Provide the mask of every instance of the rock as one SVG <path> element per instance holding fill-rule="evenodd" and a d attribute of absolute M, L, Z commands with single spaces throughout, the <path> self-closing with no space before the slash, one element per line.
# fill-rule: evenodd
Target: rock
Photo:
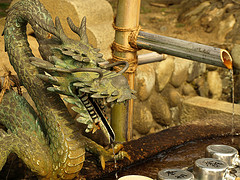
<path fill-rule="evenodd" d="M 209 87 L 209 91 L 212 96 L 213 99 L 219 99 L 221 97 L 222 93 L 222 81 L 218 72 L 216 71 L 209 71 L 208 73 L 207 80 Z"/>
<path fill-rule="evenodd" d="M 173 123 L 176 125 L 180 125 L 180 111 L 179 107 L 171 107 L 170 109 L 172 116 Z"/>
<path fill-rule="evenodd" d="M 170 110 L 168 105 L 164 98 L 159 94 L 155 92 L 151 95 L 150 102 L 150 106 L 152 115 L 154 120 L 158 123 L 162 125 L 167 126 L 171 124 L 172 123 L 172 119 Z"/>
<path fill-rule="evenodd" d="M 183 95 L 188 96 L 196 96 L 197 95 L 196 91 L 195 91 L 193 86 L 191 84 L 187 83 L 183 83 L 182 88 Z"/>
<path fill-rule="evenodd" d="M 162 126 L 155 121 L 153 123 L 153 127 L 152 128 L 156 131 L 154 132 L 158 132 L 164 129 Z M 150 129 L 150 131 L 151 131 L 151 130 Z"/>
<path fill-rule="evenodd" d="M 228 115 L 232 116 L 232 103 L 217 100 L 213 99 L 206 98 L 198 96 L 196 96 L 184 100 L 181 112 L 181 120 L 182 124 L 184 122 L 194 121 L 195 120 L 204 118 L 211 114 L 219 114 Z M 235 104 L 235 120 L 239 119 L 240 117 L 240 106 L 239 104 Z M 229 119 L 232 120 L 232 118 Z M 221 122 L 220 120 L 219 123 Z"/>
<path fill-rule="evenodd" d="M 87 19 L 87 34 L 89 38 L 89 42 L 94 46 L 100 48 L 102 53 L 103 53 L 105 58 L 107 59 L 111 57 L 111 51 L 110 46 L 114 39 L 114 31 L 112 26 L 113 18 L 114 17 L 112 8 L 110 4 L 105 0 L 87 0 L 89 1 L 81 0 L 40 0 L 40 1 L 50 13 L 53 19 L 57 16 L 59 16 L 65 33 L 70 37 L 74 39 L 80 39 L 77 35 L 71 31 L 66 21 L 67 17 L 71 17 L 71 18 L 78 27 L 82 19 L 85 15 Z M 12 0 L 11 7 L 17 0 Z"/>
<path fill-rule="evenodd" d="M 133 129 L 132 135 L 133 133 L 133 139 L 135 140 L 141 138 L 141 134 L 140 133 L 139 134 L 137 130 Z"/>
<path fill-rule="evenodd" d="M 190 11 L 186 14 L 184 15 L 184 19 L 189 19 L 190 22 L 193 23 L 197 22 L 200 18 L 202 16 L 198 15 L 201 14 L 206 9 L 209 7 L 210 3 L 209 1 L 204 1 L 206 2 L 203 2 L 197 6 L 197 7 Z"/>
<path fill-rule="evenodd" d="M 191 61 L 181 58 L 176 57 L 174 58 L 175 68 L 171 78 L 171 83 L 174 87 L 178 88 L 181 84 L 187 80 L 188 74 L 188 69 L 191 62 Z"/>
<path fill-rule="evenodd" d="M 191 82 L 192 81 L 196 78 L 202 74 L 206 72 L 206 64 L 202 63 L 197 63 L 199 62 L 192 61 L 189 66 L 188 71 L 188 75 L 187 82 Z"/>
<path fill-rule="evenodd" d="M 138 133 L 143 134 L 147 134 L 150 130 L 152 126 L 153 122 L 153 118 L 149 108 L 142 103 L 141 102 L 135 101 L 134 106 L 134 114 L 133 127 Z"/>
<path fill-rule="evenodd" d="M 196 90 L 198 95 L 202 96 L 203 97 L 208 97 L 209 91 L 208 83 L 207 82 L 205 77 L 203 76 L 201 76 L 197 78 L 192 82 L 195 87 Z"/>
<path fill-rule="evenodd" d="M 156 83 L 157 89 L 159 92 L 163 90 L 163 89 L 170 80 L 174 69 L 174 61 L 172 56 L 168 56 L 166 60 L 162 61 L 157 64 L 155 72 L 156 72 Z"/>
<path fill-rule="evenodd" d="M 179 105 L 180 105 L 182 96 L 181 95 L 172 85 L 168 84 L 161 93 L 161 94 L 164 98 L 170 107 L 175 107 Z"/>
<path fill-rule="evenodd" d="M 226 35 L 231 31 L 232 31 L 233 28 L 236 22 L 236 20 L 233 14 L 232 13 L 229 17 L 222 21 L 220 21 L 219 25 L 219 29 L 217 33 L 217 36 L 220 42 L 224 42 L 225 40 Z"/>
<path fill-rule="evenodd" d="M 218 67 L 213 65 L 207 64 L 206 66 L 206 70 L 210 71 L 214 71 L 218 69 Z"/>
<path fill-rule="evenodd" d="M 138 98 L 142 101 L 146 100 L 150 95 L 152 91 L 155 84 L 155 74 L 154 70 L 151 66 L 151 65 L 146 64 L 146 65 L 139 66 L 136 71 L 136 78 L 135 76 L 136 87 Z"/>
<path fill-rule="evenodd" d="M 233 59 L 233 64 L 234 68 L 240 69 L 240 44 L 235 44 L 233 48 L 232 47 L 231 55 Z"/>
<path fill-rule="evenodd" d="M 222 21 L 223 18 L 224 20 L 224 16 L 227 11 L 229 11 L 230 8 L 234 6 L 232 3 L 228 4 L 222 8 L 219 8 L 212 6 L 212 8 L 208 8 L 208 11 L 206 11 L 202 13 L 202 17 L 200 20 L 201 24 L 205 29 L 206 32 L 211 32 L 215 29 L 218 29 L 218 33 L 219 31 L 220 30 L 224 35 L 216 33 L 217 37 L 218 37 L 220 42 L 225 39 L 222 39 L 221 36 L 225 38 L 226 35 L 223 29 L 226 29 L 227 32 L 228 26 L 232 26 L 235 24 L 232 25 L 232 22 L 227 22 L 231 20 L 229 19 L 227 17 L 227 19 Z M 223 27 L 220 26 L 223 25 Z M 228 30 L 227 34 L 229 32 Z"/>

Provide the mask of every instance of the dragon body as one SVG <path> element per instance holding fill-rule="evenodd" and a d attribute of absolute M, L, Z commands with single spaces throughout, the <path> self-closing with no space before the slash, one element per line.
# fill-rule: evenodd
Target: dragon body
<path fill-rule="evenodd" d="M 84 17 L 80 27 L 75 26 L 69 17 L 68 22 L 71 29 L 81 37 L 79 41 L 68 38 L 64 33 L 59 19 L 57 17 L 54 23 L 50 15 L 41 3 L 37 0 L 21 0 L 14 5 L 9 9 L 3 34 L 4 36 L 6 50 L 9 56 L 10 61 L 18 75 L 19 79 L 26 89 L 36 105 L 37 111 L 36 113 L 24 98 L 10 89 L 4 96 L 0 108 L 0 123 L 6 127 L 7 131 L 0 129 L 0 170 L 4 165 L 7 158 L 10 153 L 16 153 L 24 162 L 29 168 L 43 179 L 72 179 L 77 177 L 85 159 L 85 149 L 99 156 L 103 167 L 105 161 L 113 159 L 112 151 L 108 151 L 89 138 L 85 137 L 81 131 L 80 124 L 86 124 L 86 132 L 94 132 L 98 129 L 102 129 L 105 132 L 110 132 L 107 126 L 102 123 L 106 116 L 104 112 L 105 102 L 112 103 L 123 102 L 134 97 L 133 93 L 128 86 L 127 81 L 121 73 L 128 67 L 126 65 L 120 73 L 109 71 L 113 66 L 122 65 L 118 63 L 106 65 L 105 66 L 100 64 L 105 61 L 100 53 L 88 43 L 86 32 L 86 20 Z M 26 28 L 27 22 L 31 25 L 35 33 L 39 46 L 39 50 L 43 60 L 34 57 L 27 41 Z M 64 94 L 67 102 L 74 105 L 72 109 L 79 114 L 78 119 L 74 120 L 69 113 L 59 94 Z M 122 159 L 128 155 L 124 152 L 119 150 L 120 145 L 115 148 L 118 150 L 117 159 Z"/>

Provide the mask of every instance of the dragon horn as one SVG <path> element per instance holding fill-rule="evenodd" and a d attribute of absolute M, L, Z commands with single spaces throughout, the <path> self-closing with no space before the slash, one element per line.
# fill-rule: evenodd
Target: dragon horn
<path fill-rule="evenodd" d="M 67 23 L 68 21 L 69 26 L 73 32 L 74 32 L 79 35 L 79 36 L 84 43 L 88 43 L 88 38 L 86 32 L 86 18 L 85 15 L 82 19 L 80 27 L 75 26 L 75 25 L 69 16 L 67 19 Z"/>
<path fill-rule="evenodd" d="M 55 19 L 55 23 L 56 29 L 58 33 L 58 36 L 56 36 L 62 40 L 62 42 L 63 42 L 67 40 L 68 38 L 64 32 L 64 31 L 61 24 L 59 17 L 57 16 Z"/>
<path fill-rule="evenodd" d="M 55 20 L 55 27 L 51 25 L 45 23 L 45 22 L 38 20 L 36 22 L 38 25 L 46 31 L 54 35 L 58 38 L 63 42 L 67 40 L 68 38 L 65 34 L 62 27 L 59 17 L 56 17 Z"/>

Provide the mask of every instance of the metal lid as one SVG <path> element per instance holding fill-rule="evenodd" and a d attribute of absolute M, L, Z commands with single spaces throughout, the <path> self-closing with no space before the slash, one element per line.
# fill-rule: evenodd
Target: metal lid
<path fill-rule="evenodd" d="M 205 151 L 206 157 L 208 157 L 213 158 L 221 160 L 225 162 L 230 166 L 234 164 L 234 162 L 233 162 L 236 158 L 237 154 L 238 156 L 238 150 L 233 147 L 226 145 L 209 145 L 206 149 L 206 153 Z"/>
<path fill-rule="evenodd" d="M 128 176 L 124 176 L 118 179 L 119 180 L 154 180 L 150 178 L 145 176 L 137 175 L 126 175 Z"/>
<path fill-rule="evenodd" d="M 191 172 L 179 169 L 165 169 L 158 172 L 158 180 L 180 180 L 178 179 L 187 180 L 194 180 L 194 177 L 192 173 Z"/>
<path fill-rule="evenodd" d="M 227 165 L 225 162 L 217 159 L 211 158 L 203 158 L 195 161 L 194 170 L 194 175 L 196 179 L 201 180 L 219 180 L 223 179 L 224 175 L 225 172 L 228 166 Z"/>

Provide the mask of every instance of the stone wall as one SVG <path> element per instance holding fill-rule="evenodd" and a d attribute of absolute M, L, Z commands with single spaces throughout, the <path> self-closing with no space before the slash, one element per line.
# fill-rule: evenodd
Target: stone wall
<path fill-rule="evenodd" d="M 134 104 L 134 120 L 133 125 L 134 131 L 133 133 L 136 138 L 153 132 L 159 131 L 168 127 L 178 125 L 191 119 L 189 118 L 183 118 L 183 108 L 189 106 L 184 106 L 184 101 L 190 97 L 199 96 L 220 100 L 230 101 L 231 88 L 230 71 L 203 64 L 175 57 L 170 56 L 162 62 L 144 65 L 137 67 L 135 86 L 138 98 Z M 112 27 L 113 15 L 113 11 L 109 3 L 104 0 L 92 0 L 88 1 L 80 0 L 40 0 L 46 7 L 53 17 L 59 16 L 62 22 L 64 29 L 69 36 L 75 39 L 76 38 L 70 30 L 66 22 L 66 17 L 70 16 L 76 24 L 79 24 L 82 17 L 87 15 L 87 32 L 90 39 L 90 43 L 100 48 L 106 59 L 111 57 L 110 46 L 114 38 L 114 31 Z M 7 54 L 4 51 L 3 37 L 0 37 L 0 60 L 2 64 L 6 66 L 12 71 L 14 71 L 8 60 Z M 29 35 L 29 41 L 35 55 L 39 58 L 38 45 L 35 39 Z M 237 60 L 240 50 L 240 46 L 237 46 L 233 51 Z M 3 30 L 4 23 L 4 19 L 0 19 L 0 30 Z M 0 70 L 0 75 L 3 75 L 4 72 Z M 31 35 L 31 28 L 27 33 Z M 13 0 L 12 4 L 17 1 Z"/>
<path fill-rule="evenodd" d="M 168 58 L 161 62 L 138 66 L 136 73 L 135 84 L 135 89 L 137 92 L 137 99 L 134 104 L 134 118 L 133 127 L 134 131 L 133 134 L 135 138 L 173 126 L 178 125 L 190 120 L 192 119 L 187 119 L 181 120 L 183 102 L 187 99 L 194 96 L 200 96 L 217 100 L 226 100 L 230 97 L 231 89 L 231 79 L 229 70 L 208 65 L 172 56 L 168 56 Z"/>

